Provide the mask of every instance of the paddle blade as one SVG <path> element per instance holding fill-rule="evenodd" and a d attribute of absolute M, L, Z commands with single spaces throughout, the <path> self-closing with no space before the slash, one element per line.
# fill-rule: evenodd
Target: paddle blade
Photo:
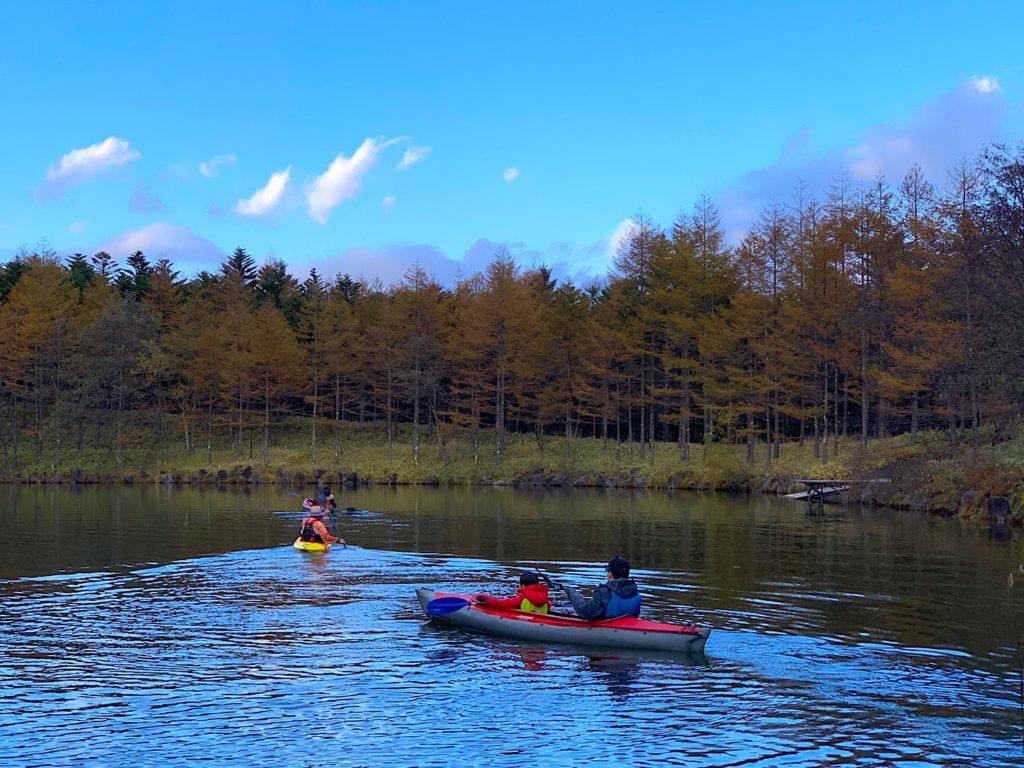
<path fill-rule="evenodd" d="M 455 612 L 469 605 L 469 601 L 459 597 L 444 597 L 434 599 L 428 602 L 426 606 L 426 612 L 430 615 L 441 615 Z"/>

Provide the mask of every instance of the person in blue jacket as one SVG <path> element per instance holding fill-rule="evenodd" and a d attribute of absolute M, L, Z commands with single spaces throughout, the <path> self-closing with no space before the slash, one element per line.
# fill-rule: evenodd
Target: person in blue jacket
<path fill-rule="evenodd" d="M 562 586 L 578 616 L 585 620 L 609 619 L 624 616 L 638 617 L 640 613 L 641 599 L 636 583 L 629 578 L 630 564 L 623 557 L 615 556 L 606 565 L 606 583 L 597 587 L 590 599 L 585 599 L 572 587 Z"/>

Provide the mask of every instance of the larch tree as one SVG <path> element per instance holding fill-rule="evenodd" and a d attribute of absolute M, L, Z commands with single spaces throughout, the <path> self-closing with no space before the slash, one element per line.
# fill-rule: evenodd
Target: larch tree
<path fill-rule="evenodd" d="M 283 313 L 270 301 L 265 301 L 255 314 L 251 336 L 251 351 L 249 356 L 255 379 L 259 381 L 263 406 L 263 434 L 262 459 L 265 466 L 269 463 L 271 424 L 271 414 L 279 398 L 299 392 L 305 377 L 295 364 L 301 357 L 302 353 L 294 332 Z"/>
<path fill-rule="evenodd" d="M 305 369 L 309 382 L 306 399 L 311 407 L 310 450 L 310 459 L 315 465 L 318 460 L 318 421 L 321 415 L 321 402 L 324 384 L 329 378 L 326 365 L 327 345 L 329 337 L 325 310 L 329 295 L 319 274 L 312 268 L 309 276 L 302 285 L 302 301 L 299 319 L 299 341 L 306 350 Z"/>
<path fill-rule="evenodd" d="M 506 449 L 507 420 L 510 410 L 510 394 L 514 400 L 516 385 L 515 378 L 521 356 L 527 351 L 525 345 L 530 338 L 526 328 L 533 324 L 529 313 L 533 308 L 528 287 L 521 279 L 519 270 L 507 248 L 501 247 L 486 268 L 483 278 L 485 290 L 481 298 L 480 329 L 486 339 L 485 356 L 490 393 L 488 410 L 493 416 L 496 435 L 496 461 L 501 466 Z"/>
<path fill-rule="evenodd" d="M 5 382 L 13 397 L 13 418 L 17 419 L 17 404 L 20 392 L 23 399 L 32 399 L 31 429 L 34 440 L 35 458 L 42 456 L 46 412 L 52 411 L 55 421 L 53 430 L 58 464 L 63 446 L 60 420 L 63 407 L 61 400 L 65 378 L 67 357 L 70 351 L 71 320 L 77 301 L 77 290 L 69 279 L 66 271 L 55 257 L 33 256 L 26 261 L 24 272 L 11 290 L 1 310 L 6 317 L 0 324 L 5 331 L 0 352 L 5 360 Z M 12 426 L 16 453 L 17 435 L 20 430 L 16 420 Z"/>
<path fill-rule="evenodd" d="M 429 420 L 436 422 L 441 353 L 444 345 L 444 295 L 440 285 L 433 280 L 417 262 L 406 272 L 403 280 L 395 290 L 393 307 L 396 335 L 396 345 L 393 350 L 398 359 L 398 370 L 404 396 L 412 407 L 412 424 L 411 447 L 413 460 L 418 463 L 420 455 L 422 412 L 425 404 Z"/>
<path fill-rule="evenodd" d="M 624 289 L 616 294 L 619 300 L 619 320 L 632 348 L 627 367 L 635 372 L 635 382 L 630 381 L 629 389 L 633 394 L 638 414 L 637 425 L 641 461 L 653 448 L 653 429 L 655 421 L 655 404 L 651 389 L 655 384 L 654 371 L 658 345 L 652 321 L 652 295 L 655 265 L 658 251 L 666 247 L 664 234 L 648 215 L 638 212 L 633 218 L 627 232 L 619 244 L 614 260 L 615 278 Z M 632 408 L 628 412 L 630 441 L 632 446 Z"/>

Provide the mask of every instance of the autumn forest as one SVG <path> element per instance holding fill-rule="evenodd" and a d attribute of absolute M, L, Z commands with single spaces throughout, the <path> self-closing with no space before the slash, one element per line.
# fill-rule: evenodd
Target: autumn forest
<path fill-rule="evenodd" d="M 20 253 L 0 269 L 0 443 L 7 472 L 48 452 L 58 468 L 83 448 L 106 449 L 121 468 L 133 447 L 157 442 L 199 455 L 228 440 L 239 459 L 266 463 L 269 449 L 299 422 L 312 465 L 335 449 L 339 424 L 373 424 L 389 451 L 417 458 L 428 449 L 445 462 L 451 438 L 491 451 L 500 465 L 509 434 L 543 443 L 588 438 L 627 447 L 636 460 L 670 449 L 686 463 L 694 446 L 725 442 L 770 465 L 783 443 L 800 441 L 824 461 L 844 437 L 867 441 L 895 434 L 939 433 L 955 445 L 1009 437 L 1019 417 L 1024 370 L 1024 145 L 992 147 L 935 183 L 914 166 L 903 179 L 857 182 L 839 174 L 821 199 L 797 188 L 789 200 L 768 205 L 738 244 L 730 246 L 709 198 L 664 225 L 639 212 L 607 278 L 582 285 L 556 281 L 547 267 L 522 268 L 501 248 L 484 271 L 452 285 L 440 285 L 417 264 L 395 285 L 368 284 L 352 277 L 293 276 L 279 259 L 261 264 L 240 247 L 214 271 L 183 279 L 171 262 L 142 253 L 58 255 L 46 247 Z"/>

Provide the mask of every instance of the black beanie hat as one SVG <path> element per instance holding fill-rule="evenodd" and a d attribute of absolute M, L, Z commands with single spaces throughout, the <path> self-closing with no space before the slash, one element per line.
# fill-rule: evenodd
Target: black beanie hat
<path fill-rule="evenodd" d="M 607 563 L 607 570 L 616 578 L 624 578 L 629 576 L 630 570 L 630 563 L 620 556 L 615 556 Z"/>
<path fill-rule="evenodd" d="M 537 573 L 530 571 L 522 573 L 519 580 L 521 586 L 527 586 L 537 584 L 539 583 L 539 578 Z"/>

